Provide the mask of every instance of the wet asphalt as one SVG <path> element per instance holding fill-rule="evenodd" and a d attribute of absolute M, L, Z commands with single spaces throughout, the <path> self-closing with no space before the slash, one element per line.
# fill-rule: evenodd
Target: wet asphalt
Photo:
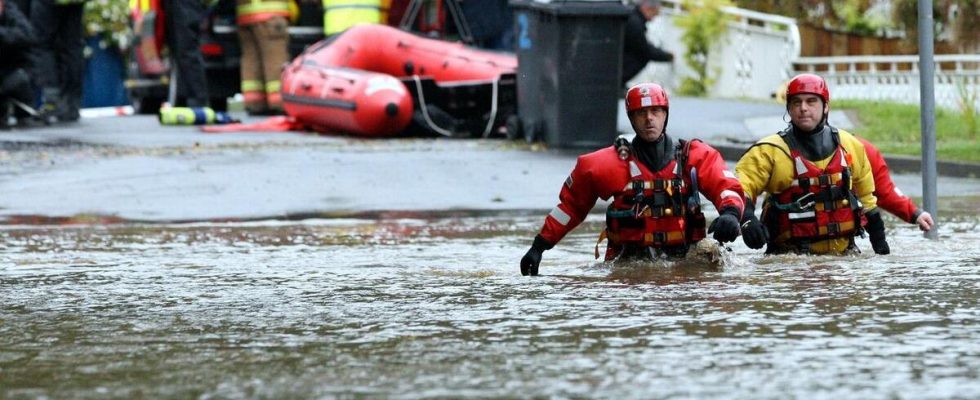
<path fill-rule="evenodd" d="M 142 221 L 187 221 L 233 219 L 287 218 L 305 215 L 339 215 L 392 210 L 547 210 L 554 206 L 560 186 L 575 163 L 575 156 L 589 149 L 557 149 L 518 140 L 425 138 L 370 139 L 292 132 L 204 133 L 194 126 L 161 126 L 154 116 L 84 118 L 75 124 L 0 131 L 0 218 L 9 222 L 25 216 L 68 217 L 83 215 Z M 677 137 L 705 139 L 709 144 L 729 148 L 727 159 L 756 139 L 782 127 L 782 108 L 779 104 L 730 100 L 675 98 L 672 103 L 668 132 Z M 980 194 L 980 179 L 943 177 L 938 191 L 945 196 L 970 196 Z M 895 175 L 898 185 L 911 196 L 919 196 L 923 188 L 917 173 Z M 836 125 L 848 127 L 850 122 L 842 115 L 831 117 Z M 628 132 L 628 121 L 619 117 L 617 129 Z"/>

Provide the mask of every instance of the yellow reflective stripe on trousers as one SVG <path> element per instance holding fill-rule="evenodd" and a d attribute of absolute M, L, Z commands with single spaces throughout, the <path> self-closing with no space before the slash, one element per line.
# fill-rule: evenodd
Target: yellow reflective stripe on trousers
<path fill-rule="evenodd" d="M 241 91 L 259 91 L 263 90 L 263 86 L 261 82 L 257 80 L 241 80 Z"/>
<path fill-rule="evenodd" d="M 270 81 L 265 84 L 265 89 L 266 93 L 272 93 L 279 92 L 281 88 L 281 81 L 277 80 L 273 81 Z"/>
<path fill-rule="evenodd" d="M 322 4 L 324 11 L 324 34 L 331 35 L 340 32 L 350 27 L 360 23 L 381 23 L 381 0 L 323 0 Z"/>
<path fill-rule="evenodd" d="M 279 13 L 283 15 L 288 15 L 289 9 L 288 3 L 284 1 L 269 1 L 253 0 L 248 4 L 238 4 L 236 10 L 238 16 L 248 15 L 262 13 Z"/>

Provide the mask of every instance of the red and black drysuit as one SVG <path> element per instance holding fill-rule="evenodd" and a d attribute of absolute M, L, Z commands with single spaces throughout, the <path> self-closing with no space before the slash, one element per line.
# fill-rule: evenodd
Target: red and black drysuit
<path fill-rule="evenodd" d="M 535 243 L 550 248 L 584 220 L 599 198 L 612 201 L 606 215 L 607 227 L 604 233 L 608 238 L 606 261 L 636 249 L 646 250 L 650 249 L 673 256 L 684 255 L 689 245 L 704 238 L 704 219 L 697 196 L 693 189 L 692 175 L 696 180 L 698 189 L 720 210 L 727 210 L 740 219 L 743 208 L 743 197 L 741 185 L 715 149 L 698 140 L 688 142 L 680 141 L 664 167 L 655 171 L 631 153 L 622 160 L 614 145 L 580 156 L 575 167 L 560 190 L 560 203 L 549 213 Z"/>

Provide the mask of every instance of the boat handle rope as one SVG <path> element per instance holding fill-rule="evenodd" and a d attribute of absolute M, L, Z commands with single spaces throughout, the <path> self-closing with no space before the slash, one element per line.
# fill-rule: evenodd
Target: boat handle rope
<path fill-rule="evenodd" d="M 432 120 L 429 115 L 427 108 L 421 83 L 418 74 L 413 74 L 412 76 L 415 82 L 419 97 L 419 102 L 422 109 L 422 114 L 426 121 L 432 129 L 438 133 L 448 137 L 452 137 L 452 132 L 436 125 Z"/>
<path fill-rule="evenodd" d="M 499 75 L 493 79 L 492 84 L 492 88 L 491 107 L 489 119 L 487 125 L 484 130 L 482 137 L 487 139 L 492 129 L 493 124 L 496 118 L 497 111 L 498 95 L 499 79 Z"/>
<path fill-rule="evenodd" d="M 453 135 L 453 131 L 442 128 L 436 125 L 429 115 L 419 75 L 413 74 L 412 76 L 418 92 L 420 105 L 422 110 L 422 114 L 426 121 L 433 130 L 442 135 L 449 137 Z M 496 117 L 498 105 L 499 76 L 492 80 L 492 92 L 490 116 L 482 135 L 483 138 L 487 138 L 489 135 Z"/>

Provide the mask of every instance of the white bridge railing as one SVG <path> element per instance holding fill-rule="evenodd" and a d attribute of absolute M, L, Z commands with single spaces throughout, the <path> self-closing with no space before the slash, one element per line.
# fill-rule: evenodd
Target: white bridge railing
<path fill-rule="evenodd" d="M 826 78 L 834 99 L 887 100 L 910 104 L 918 104 L 920 100 L 920 88 L 919 59 L 918 55 L 904 55 L 902 56 L 865 56 L 815 57 L 799 58 L 794 63 L 797 72 L 813 72 Z M 972 110 L 980 110 L 980 54 L 959 54 L 955 55 L 934 55 L 935 78 L 934 85 L 936 105 L 953 110 L 963 110 L 965 106 L 970 106 L 963 101 L 972 101 Z"/>
<path fill-rule="evenodd" d="M 796 19 L 732 7 L 726 7 L 722 10 L 731 17 L 726 35 L 710 50 L 708 62 L 709 77 L 715 80 L 709 88 L 709 94 L 717 97 L 769 98 L 779 86 L 793 76 L 792 61 L 799 57 L 800 49 L 800 39 Z M 645 81 L 659 82 L 669 89 L 676 89 L 684 77 L 696 78 L 696 73 L 687 65 L 683 58 L 686 48 L 681 39 L 682 30 L 675 25 L 675 18 L 686 13 L 680 0 L 662 0 L 661 14 L 648 24 L 648 41 L 674 54 L 674 63 L 650 63 L 630 84 Z"/>
<path fill-rule="evenodd" d="M 731 17 L 726 34 L 710 51 L 708 63 L 710 77 L 716 81 L 709 88 L 709 95 L 719 97 L 761 99 L 770 99 L 792 76 L 802 72 L 814 72 L 826 78 L 835 99 L 887 100 L 912 104 L 919 103 L 918 56 L 861 56 L 800 58 L 800 35 L 795 19 L 731 7 L 722 10 Z M 674 63 L 651 63 L 627 84 L 649 81 L 662 83 L 671 91 L 675 91 L 684 77 L 696 77 L 695 73 L 682 58 L 687 49 L 681 41 L 682 30 L 675 25 L 675 18 L 686 13 L 680 0 L 662 0 L 661 14 L 648 24 L 648 40 L 675 55 Z M 963 99 L 972 96 L 975 110 L 980 110 L 980 54 L 936 55 L 935 98 L 938 106 L 955 110 L 961 110 Z"/>

